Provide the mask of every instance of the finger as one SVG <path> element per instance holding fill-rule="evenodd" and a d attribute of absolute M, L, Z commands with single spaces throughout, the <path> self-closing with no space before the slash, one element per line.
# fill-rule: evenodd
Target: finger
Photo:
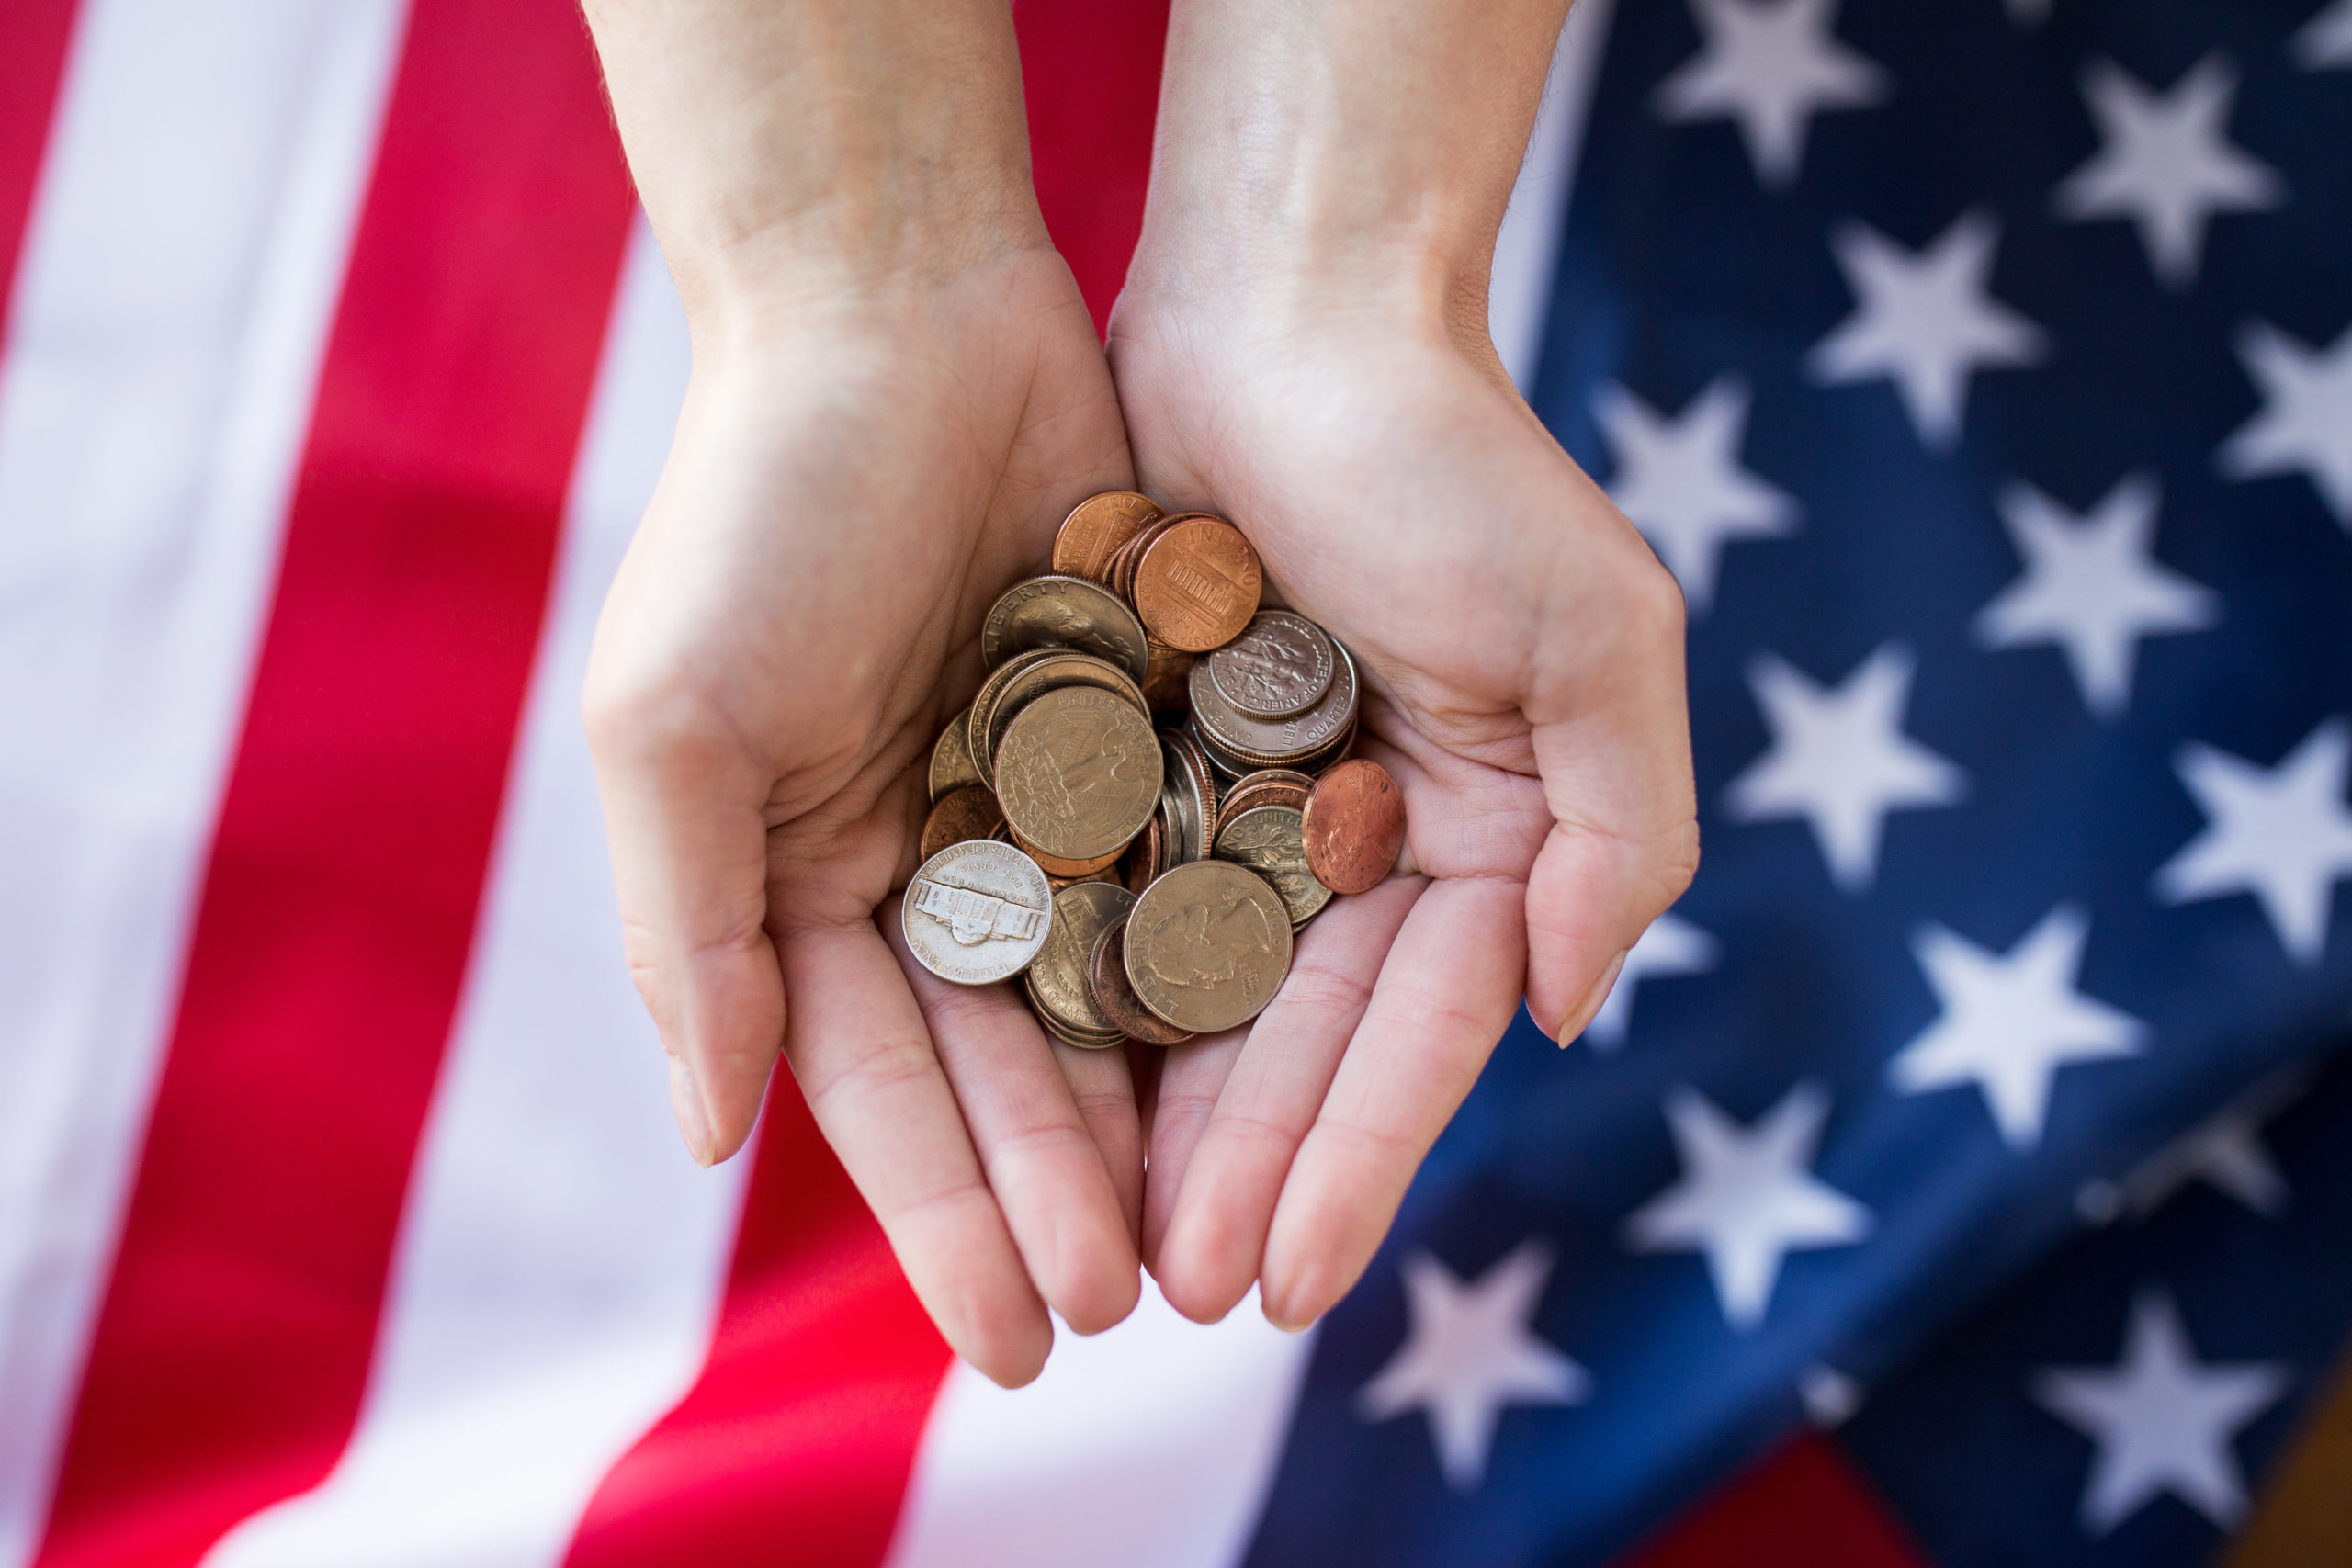
<path fill-rule="evenodd" d="M 593 681 L 584 707 L 608 834 L 630 971 L 670 1058 L 673 1112 L 690 1153 L 706 1167 L 734 1154 L 752 1131 L 785 1031 L 786 991 L 775 949 L 763 925 L 766 910 L 766 840 L 759 807 L 766 785 L 740 750 L 715 735 L 697 733 L 649 697 L 620 695 Z"/>
<path fill-rule="evenodd" d="M 1135 1084 L 1126 1050 L 1122 1046 L 1095 1050 L 1078 1047 L 1056 1041 L 1051 1047 L 1090 1136 L 1099 1151 L 1110 1177 L 1131 1242 L 1139 1242 L 1144 1185 L 1145 1144 Z"/>
<path fill-rule="evenodd" d="M 1151 1121 L 1143 1230 L 1144 1259 L 1157 1280 L 1161 1275 L 1160 1255 L 1192 1156 L 1214 1112 L 1219 1096 L 1249 1035 L 1247 1027 L 1201 1036 L 1166 1050 Z"/>
<path fill-rule="evenodd" d="M 1095 1334 L 1124 1319 L 1140 1297 L 1139 1260 L 1112 1178 L 1044 1033 L 1019 997 L 1007 987 L 964 987 L 939 979 L 914 962 L 894 919 L 890 921 L 891 945 L 918 1002 L 989 1183 L 1035 1284 L 1049 1305 L 1079 1334 Z"/>
<path fill-rule="evenodd" d="M 967 1131 L 963 1115 L 896 957 L 872 923 L 792 931 L 780 942 L 785 977 L 796 998 L 785 1051 L 813 1115 L 887 1235 L 910 1282 L 951 1347 L 978 1370 L 1006 1387 L 1018 1386 L 1037 1375 L 1051 1347 L 1053 1328 Z"/>
<path fill-rule="evenodd" d="M 1171 1304 L 1200 1321 L 1216 1321 L 1239 1302 L 1259 1277 L 1268 1235 L 1291 1166 L 1326 1099 L 1394 941 L 1429 884 L 1418 879 L 1392 879 L 1363 896 L 1338 900 L 1301 936 L 1293 967 L 1276 998 L 1249 1031 L 1205 1121 L 1193 1116 L 1155 1145 L 1154 1176 L 1165 1145 L 1175 1193 L 1166 1231 L 1155 1255 L 1155 1276 Z"/>
<path fill-rule="evenodd" d="M 1261 1277 L 1265 1312 L 1278 1325 L 1301 1328 L 1329 1309 L 1355 1282 L 1380 1243 L 1419 1162 L 1469 1090 L 1518 1006 L 1524 972 L 1523 888 L 1508 879 L 1462 878 L 1430 884 L 1408 913 L 1314 1123 L 1291 1164 L 1268 1235 Z"/>

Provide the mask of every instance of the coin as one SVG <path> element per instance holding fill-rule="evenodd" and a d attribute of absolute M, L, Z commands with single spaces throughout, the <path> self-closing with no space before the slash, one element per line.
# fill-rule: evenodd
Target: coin
<path fill-rule="evenodd" d="M 1149 1044 L 1170 1046 L 1185 1043 L 1194 1036 L 1158 1017 L 1142 1004 L 1127 976 L 1125 960 L 1125 933 L 1128 917 L 1124 915 L 1099 935 L 1091 956 L 1089 977 L 1091 997 L 1097 1009 L 1125 1036 Z"/>
<path fill-rule="evenodd" d="M 1088 878 L 1115 863 L 1125 852 L 1125 845 L 1099 856 L 1078 859 L 1069 859 L 1046 853 L 1022 837 L 1017 830 L 1011 830 L 1010 837 L 1014 845 L 1039 863 L 1049 878 L 1071 881 Z"/>
<path fill-rule="evenodd" d="M 1295 931 L 1328 905 L 1333 892 L 1311 872 L 1302 840 L 1300 809 L 1287 805 L 1262 805 L 1247 809 L 1224 823 L 1216 833 L 1214 851 L 1216 858 L 1245 865 L 1265 879 L 1282 897 Z"/>
<path fill-rule="evenodd" d="M 1239 637 L 1207 655 L 1212 682 L 1219 694 L 1242 714 L 1260 718 L 1279 718 L 1313 706 L 1329 687 L 1338 662 L 1333 640 L 1310 620 L 1285 610 L 1261 610 Z"/>
<path fill-rule="evenodd" d="M 1243 632 L 1257 611 L 1263 581 L 1258 557 L 1245 536 L 1227 521 L 1211 516 L 1194 516 L 1175 524 L 1148 544 L 1135 561 L 1132 598 L 1147 629 L 1175 649 L 1199 653 L 1221 647 Z"/>
<path fill-rule="evenodd" d="M 1070 686 L 1046 693 L 1029 704 L 1014 717 L 995 754 L 997 792 L 1009 823 L 1029 842 L 1063 860 L 1086 861 L 1123 849 L 1148 820 L 1159 796 L 1163 762 L 1159 745 L 1148 721 L 1125 699 L 1091 686 Z"/>
<path fill-rule="evenodd" d="M 1037 649 L 1035 658 L 1023 654 L 1023 666 L 991 694 L 991 703 L 984 716 L 977 718 L 967 744 L 975 758 L 985 755 L 990 760 L 989 773 L 993 776 L 993 761 L 1012 720 L 1028 703 L 1048 691 L 1074 685 L 1091 685 L 1120 696 L 1148 719 L 1149 713 L 1137 685 L 1118 667 L 1093 655 L 1070 649 Z"/>
<path fill-rule="evenodd" d="M 1064 650 L 1036 648 L 1013 656 L 989 672 L 981 684 L 967 713 L 966 724 L 966 749 L 979 782 L 993 787 L 992 755 L 984 745 L 974 744 L 974 738 L 986 736 L 989 719 L 1006 688 L 1029 669 Z"/>
<path fill-rule="evenodd" d="M 927 784 L 930 800 L 935 803 L 958 788 L 982 783 L 967 740 L 971 709 L 967 708 L 952 718 L 934 744 L 929 764 Z"/>
<path fill-rule="evenodd" d="M 1056 574 L 1080 577 L 1105 584 L 1110 563 L 1119 547 L 1161 514 L 1161 509 L 1148 497 L 1130 491 L 1108 491 L 1091 496 L 1078 504 L 1062 523 L 1053 544 L 1051 564 Z"/>
<path fill-rule="evenodd" d="M 1148 636 L 1134 611 L 1102 585 L 1075 576 L 1047 576 L 1019 582 L 1005 592 L 989 611 L 982 628 L 982 660 L 991 670 L 1022 650 L 1043 647 L 1072 648 L 1097 654 L 1123 669 L 1138 683 L 1148 676 Z"/>
<path fill-rule="evenodd" d="M 1193 1032 L 1213 1032 L 1246 1022 L 1268 1004 L 1288 970 L 1293 933 L 1284 902 L 1271 886 L 1254 873 L 1230 862 L 1205 860 L 1177 866 L 1153 883 L 1136 902 L 1124 941 L 1125 968 L 1138 998 L 1156 1017 Z"/>
<path fill-rule="evenodd" d="M 1256 718 L 1238 711 L 1218 692 L 1206 662 L 1196 663 L 1189 680 L 1193 721 L 1203 740 L 1251 768 L 1301 765 L 1327 751 L 1335 756 L 1349 736 L 1358 715 L 1358 685 L 1354 664 L 1342 645 L 1333 643 L 1338 660 L 1333 680 L 1323 696 L 1305 711 L 1281 718 Z"/>
<path fill-rule="evenodd" d="M 1138 896 L 1164 868 L 1164 795 L 1163 811 L 1158 812 L 1124 854 L 1116 868 L 1123 885 Z"/>
<path fill-rule="evenodd" d="M 1125 887 L 1104 883 L 1077 883 L 1053 894 L 1053 929 L 1025 975 L 1028 992 L 1038 1010 L 1079 1036 L 1100 1038 L 1108 1031 L 1115 1040 L 1118 1032 L 1113 1021 L 1096 1005 L 1089 983 L 1094 944 L 1103 931 L 1127 915 L 1137 900 Z"/>
<path fill-rule="evenodd" d="M 1192 736 L 1181 731 L 1160 731 L 1164 764 L 1174 771 L 1170 788 L 1174 837 L 1169 847 L 1169 863 L 1172 864 L 1204 859 L 1208 855 L 1217 808 L 1218 796 L 1216 779 L 1207 756 Z"/>
<path fill-rule="evenodd" d="M 994 795 L 984 786 L 974 784 L 956 789 L 933 805 L 922 829 L 920 850 L 925 862 L 953 843 L 990 838 L 1005 818 Z"/>
<path fill-rule="evenodd" d="M 902 904 L 902 930 L 917 961 L 938 977 L 961 985 L 985 985 L 1007 979 L 1028 967 L 1050 932 L 1053 897 L 1042 870 L 1018 849 L 989 840 L 954 843 L 926 860 L 910 881 Z"/>
<path fill-rule="evenodd" d="M 1197 655 L 1170 648 L 1155 640 L 1149 643 L 1149 662 L 1147 676 L 1141 689 L 1148 705 L 1154 713 L 1181 711 L 1189 705 L 1187 679 Z"/>
<path fill-rule="evenodd" d="M 1305 853 L 1313 874 L 1337 893 L 1363 893 L 1380 884 L 1394 868 L 1406 840 L 1407 820 L 1401 791 L 1391 774 L 1378 763 L 1364 758 L 1337 763 L 1318 780 L 1303 810 L 1302 829 Z"/>
<path fill-rule="evenodd" d="M 1262 805 L 1283 805 L 1302 810 L 1313 788 L 1315 779 L 1302 773 L 1286 769 L 1270 769 L 1249 773 L 1232 785 L 1219 805 L 1217 828 L 1248 809 Z"/>
<path fill-rule="evenodd" d="M 1132 603 L 1135 568 L 1144 550 L 1162 534 L 1177 524 L 1205 513 L 1182 513 L 1162 515 L 1127 541 L 1115 554 L 1110 567 L 1109 585 L 1121 601 Z"/>

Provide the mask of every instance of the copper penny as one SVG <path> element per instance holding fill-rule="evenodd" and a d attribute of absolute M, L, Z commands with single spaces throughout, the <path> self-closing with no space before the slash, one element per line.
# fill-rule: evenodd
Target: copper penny
<path fill-rule="evenodd" d="M 1159 535 L 1136 562 L 1133 600 L 1148 633 L 1171 647 L 1196 653 L 1206 652 L 1236 638 L 1249 625 L 1258 609 L 1263 577 L 1256 553 L 1240 531 L 1222 519 L 1203 516 L 1186 519 Z"/>
<path fill-rule="evenodd" d="M 1132 604 L 1135 567 L 1142 553 L 1156 539 L 1177 523 L 1189 519 L 1194 513 L 1177 513 L 1172 515 L 1163 514 L 1130 538 L 1117 550 L 1108 569 L 1108 584 L 1122 600 Z"/>
<path fill-rule="evenodd" d="M 1303 810 L 1302 836 L 1308 866 L 1317 879 L 1339 894 L 1363 893 L 1379 885 L 1393 870 L 1404 845 L 1407 828 L 1405 806 L 1398 785 L 1385 767 L 1367 759 L 1352 759 L 1336 764 L 1317 781 Z"/>
<path fill-rule="evenodd" d="M 1069 882 L 1084 881 L 1116 863 L 1126 850 L 1125 844 L 1105 855 L 1081 858 L 1058 857 L 1040 851 L 1008 824 L 1008 841 L 1023 852 L 1052 877 Z"/>
<path fill-rule="evenodd" d="M 1116 491 L 1092 495 L 1078 504 L 1062 523 L 1052 547 L 1051 565 L 1053 572 L 1107 583 L 1110 562 L 1120 547 L 1162 513 L 1160 508 L 1148 497 L 1131 491 Z"/>
<path fill-rule="evenodd" d="M 1097 938 L 1091 958 L 1089 978 L 1091 999 L 1101 1013 L 1125 1036 L 1148 1044 L 1171 1046 L 1193 1039 L 1193 1033 L 1159 1019 L 1142 1004 L 1126 975 L 1124 945 L 1127 916 L 1124 915 Z"/>
<path fill-rule="evenodd" d="M 1141 693 L 1152 712 L 1181 712 L 1190 705 L 1188 677 L 1197 656 L 1153 640 L 1149 643 L 1150 659 Z"/>
<path fill-rule="evenodd" d="M 968 840 L 990 839 L 1005 819 L 995 795 L 984 786 L 975 784 L 957 788 L 938 801 L 930 811 L 921 834 L 921 858 L 927 861 L 949 845 Z"/>

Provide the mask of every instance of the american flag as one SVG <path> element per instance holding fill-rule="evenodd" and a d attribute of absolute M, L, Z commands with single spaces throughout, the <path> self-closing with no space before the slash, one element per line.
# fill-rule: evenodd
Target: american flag
<path fill-rule="evenodd" d="M 661 1054 L 628 987 L 575 699 L 594 613 L 664 453 L 687 367 L 683 317 L 620 167 L 582 28 L 566 0 L 10 0 L 0 31 L 0 1566 L 808 1563 L 831 1568 L 1565 1564 L 2170 1562 L 2293 1562 L 2320 1438 L 2352 1417 L 2326 1374 L 2352 1323 L 2352 1075 L 2323 1065 L 2352 1021 L 2352 0 L 1578 0 L 1497 257 L 1497 342 L 1541 416 L 1639 525 L 1685 586 L 1706 863 L 1580 1043 L 1559 1054 L 1521 1021 L 1430 1162 L 1365 1283 L 1311 1336 L 1185 1324 L 1156 1302 L 1010 1394 L 952 1363 L 792 1092 L 775 1095 L 751 1157 L 697 1172 L 668 1126 Z M 1041 198 L 1099 318 L 1115 293 L 1140 209 L 1163 8 L 1025 0 L 1019 9 Z"/>

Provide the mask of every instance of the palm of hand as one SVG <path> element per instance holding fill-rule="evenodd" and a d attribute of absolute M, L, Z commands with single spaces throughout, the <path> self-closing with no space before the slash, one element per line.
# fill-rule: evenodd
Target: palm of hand
<path fill-rule="evenodd" d="M 961 993 L 895 959 L 896 898 L 914 863 L 924 761 L 940 719 L 978 681 L 978 628 L 996 591 L 1041 567 L 1058 513 L 1080 495 L 1131 482 L 1120 414 L 1086 311 L 1058 259 L 1046 253 L 957 278 L 951 298 L 894 301 L 887 318 L 821 312 L 753 345 L 703 344 L 669 467 L 607 602 L 585 699 L 614 845 L 632 967 L 671 1054 L 673 1099 L 689 1142 L 706 1161 L 731 1155 L 750 1132 L 780 1042 L 821 1124 L 950 1340 L 982 1370 L 1012 1382 L 1033 1374 L 1051 1338 L 1039 1292 L 1073 1322 L 1095 1325 L 1124 1314 L 1136 1290 L 1131 1223 L 1053 1051 L 1016 1000 L 1000 991 Z M 1116 1158 L 1121 1100 L 1134 1187 L 1140 1187 L 1140 1145 L 1122 1063 L 1115 1083 L 1071 1073 Z"/>
<path fill-rule="evenodd" d="M 1361 750 L 1391 768 L 1408 801 L 1410 876 L 1337 905 L 1303 936 L 1291 983 L 1251 1030 L 1173 1052 L 1159 1091 L 1147 1201 L 1146 1255 L 1170 1301 L 1196 1317 L 1220 1316 L 1258 1279 L 1275 1321 L 1304 1324 L 1336 1302 L 1369 1261 L 1419 1161 L 1468 1089 L 1522 995 L 1546 1030 L 1571 1038 L 1606 994 L 1617 957 L 1688 883 L 1698 849 L 1680 686 L 1680 597 L 1639 537 L 1552 441 L 1493 367 L 1447 343 L 1380 340 L 1356 327 L 1259 336 L 1119 322 L 1113 351 L 1142 482 L 1164 498 L 1227 512 L 1251 532 L 1273 584 L 1356 653 L 1367 684 Z"/>

